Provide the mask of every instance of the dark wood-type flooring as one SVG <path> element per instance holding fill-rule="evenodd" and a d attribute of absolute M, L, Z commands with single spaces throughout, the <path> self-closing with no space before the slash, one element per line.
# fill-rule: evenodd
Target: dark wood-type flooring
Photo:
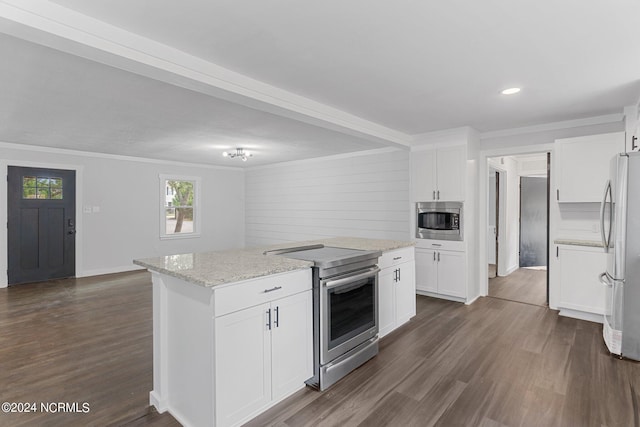
<path fill-rule="evenodd" d="M 523 268 L 520 268 L 507 276 L 499 276 L 489 279 L 489 296 L 519 302 L 543 306 L 547 306 L 547 271 Z"/>
<path fill-rule="evenodd" d="M 162 416 L 149 410 L 149 392 L 152 386 L 152 302 L 150 273 L 135 272 L 89 278 L 60 280 L 15 286 L 0 290 L 0 402 L 35 402 L 39 408 L 37 413 L 0 413 L 0 426 L 78 426 L 135 425 L 180 426 L 171 416 Z M 44 413 L 39 411 L 40 402 L 89 403 L 89 413 Z"/>
<path fill-rule="evenodd" d="M 323 393 L 304 389 L 247 424 L 253 426 L 609 426 L 640 427 L 640 363 L 610 357 L 601 338 L 601 325 L 564 317 L 547 308 L 494 298 L 481 298 L 470 306 L 421 296 L 417 298 L 417 317 L 382 340 L 380 354 Z M 89 402 L 92 410 L 86 414 L 0 414 L 0 425 L 92 426 L 113 425 L 148 426 L 178 426 L 169 414 L 158 414 L 148 408 L 148 393 L 152 386 L 151 301 L 150 275 L 140 272 L 85 279 L 67 280 L 0 289 L 0 402 Z"/>

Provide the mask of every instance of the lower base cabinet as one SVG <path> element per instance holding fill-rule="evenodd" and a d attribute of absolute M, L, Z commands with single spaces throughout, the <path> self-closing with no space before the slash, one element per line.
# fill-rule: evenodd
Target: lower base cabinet
<path fill-rule="evenodd" d="M 216 390 L 224 391 L 216 395 L 216 410 L 217 425 L 222 426 L 234 425 L 267 405 L 273 400 L 279 400 L 298 388 L 313 375 L 312 356 L 308 350 L 312 341 L 312 326 L 309 312 L 312 305 L 310 290 L 278 300 L 215 318 L 215 333 L 216 363 L 215 374 Z"/>
<path fill-rule="evenodd" d="M 378 265 L 381 269 L 379 276 L 379 336 L 383 337 L 401 325 L 410 320 L 416 313 L 414 247 L 385 252 L 381 258 Z"/>
<path fill-rule="evenodd" d="M 161 273 L 153 273 L 154 359 L 153 390 L 150 394 L 150 402 L 161 413 L 168 411 L 184 426 L 207 426 L 224 427 L 241 425 L 305 386 L 305 381 L 313 377 L 313 354 L 312 277 L 310 268 L 207 288 Z"/>
<path fill-rule="evenodd" d="M 560 283 L 560 297 L 558 305 L 561 310 L 566 309 L 598 315 L 604 314 L 607 288 L 599 282 L 599 275 L 607 269 L 607 255 L 602 248 L 587 247 L 563 245 L 558 247 L 557 255 L 558 269 L 558 275 Z"/>
<path fill-rule="evenodd" d="M 420 248 L 416 248 L 416 290 L 434 294 L 462 299 L 466 298 L 466 259 L 465 252 L 435 249 Z"/>

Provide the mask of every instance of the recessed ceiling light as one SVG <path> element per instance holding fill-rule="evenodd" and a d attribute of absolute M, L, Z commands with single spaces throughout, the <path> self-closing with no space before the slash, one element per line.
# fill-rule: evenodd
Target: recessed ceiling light
<path fill-rule="evenodd" d="M 501 91 L 502 94 L 506 95 L 510 95 L 515 94 L 521 91 L 521 88 L 517 87 L 511 87 L 513 88 L 508 88 Z"/>

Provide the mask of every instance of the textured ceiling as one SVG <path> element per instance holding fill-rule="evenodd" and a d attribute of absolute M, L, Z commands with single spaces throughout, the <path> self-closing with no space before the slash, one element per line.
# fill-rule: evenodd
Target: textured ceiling
<path fill-rule="evenodd" d="M 640 57 L 637 53 L 637 27 L 630 17 L 640 16 L 640 2 L 633 0 L 590 1 L 568 0 L 551 3 L 529 0 L 445 1 L 339 1 L 307 2 L 288 0 L 259 1 L 163 0 L 62 0 L 4 1 L 51 19 L 38 29 L 44 34 L 63 10 L 72 14 L 69 23 L 100 28 L 100 37 L 125 30 L 133 38 L 140 36 L 198 58 L 280 91 L 270 99 L 303 97 L 316 103 L 298 103 L 289 110 L 250 103 L 241 103 L 159 77 L 161 72 L 133 72 L 95 46 L 77 49 L 83 58 L 38 44 L 54 46 L 63 35 L 14 38 L 29 32 L 17 25 L 21 14 L 0 16 L 0 40 L 0 78 L 4 87 L 0 103 L 0 141 L 212 164 L 230 164 L 219 156 L 223 148 L 246 147 L 257 153 L 245 166 L 314 157 L 406 144 L 417 134 L 466 126 L 485 132 L 623 112 L 623 107 L 637 103 L 640 95 Z M 303 104 L 309 117 L 326 107 L 323 118 L 328 125 L 290 113 Z M 509 98 L 498 93 L 508 86 L 522 86 L 522 92 Z M 69 39 L 80 46 L 92 40 L 87 31 Z M 358 130 L 350 133 L 347 117 L 363 119 Z"/>

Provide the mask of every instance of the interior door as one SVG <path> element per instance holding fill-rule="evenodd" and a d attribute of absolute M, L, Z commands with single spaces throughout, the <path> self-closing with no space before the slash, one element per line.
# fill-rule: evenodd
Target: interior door
<path fill-rule="evenodd" d="M 75 170 L 65 170 L 32 168 L 8 166 L 8 281 L 9 285 L 75 276 Z"/>
<path fill-rule="evenodd" d="M 520 254 L 519 263 L 520 267 L 547 266 L 547 177 L 521 177 L 520 182 L 521 186 L 520 191 Z"/>

